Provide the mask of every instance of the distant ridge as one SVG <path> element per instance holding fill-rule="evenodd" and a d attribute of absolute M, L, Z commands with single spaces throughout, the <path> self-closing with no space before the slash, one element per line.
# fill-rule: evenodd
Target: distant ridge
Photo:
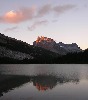
<path fill-rule="evenodd" d="M 73 53 L 76 52 L 80 52 L 83 51 L 79 48 L 81 47 L 77 47 L 79 46 L 75 43 L 69 44 L 65 44 L 61 42 L 57 43 L 53 40 L 53 39 L 42 36 L 40 37 L 38 36 L 37 40 L 33 42 L 33 45 L 38 47 L 42 47 L 43 48 L 51 51 L 57 53 L 61 55 L 64 55 L 71 52 Z"/>

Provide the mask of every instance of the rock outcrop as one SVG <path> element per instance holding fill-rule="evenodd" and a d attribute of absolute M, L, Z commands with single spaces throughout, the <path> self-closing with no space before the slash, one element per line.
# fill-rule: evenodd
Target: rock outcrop
<path fill-rule="evenodd" d="M 61 42 L 57 43 L 53 40 L 53 39 L 41 36 L 42 37 L 38 37 L 36 41 L 33 42 L 34 47 L 35 46 L 42 47 L 43 48 L 51 51 L 57 53 L 61 55 L 64 55 L 70 52 L 74 53 L 72 52 L 78 52 L 83 51 L 79 48 L 81 47 L 77 47 L 79 46 L 75 43 L 69 44 L 65 44 Z"/>

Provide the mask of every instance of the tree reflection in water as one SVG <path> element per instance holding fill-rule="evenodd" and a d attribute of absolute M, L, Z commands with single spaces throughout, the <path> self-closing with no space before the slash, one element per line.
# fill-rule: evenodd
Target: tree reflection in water
<path fill-rule="evenodd" d="M 65 83 L 72 82 L 73 83 L 77 83 L 75 84 L 79 83 L 79 75 L 78 74 L 76 75 L 74 74 L 70 76 L 71 75 L 68 75 L 64 74 L 66 75 L 61 75 L 61 74 L 57 76 L 58 75 L 54 75 L 50 74 L 52 75 L 43 75 L 29 76 L 15 75 L 0 75 L 0 96 L 4 96 L 2 95 L 10 90 L 13 90 L 18 87 L 19 87 L 28 82 L 33 82 L 33 85 L 40 91 L 44 91 L 53 89 L 57 84 L 62 85 Z"/>
<path fill-rule="evenodd" d="M 3 94 L 8 92 L 9 90 L 13 90 L 17 87 L 20 87 L 21 85 L 26 83 L 30 81 L 30 77 L 29 76 L 25 76 L 13 75 L 0 75 L 0 96 L 3 96 Z"/>

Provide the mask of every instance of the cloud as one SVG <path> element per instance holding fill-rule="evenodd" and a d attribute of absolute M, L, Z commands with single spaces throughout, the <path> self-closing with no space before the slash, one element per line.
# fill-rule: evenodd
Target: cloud
<path fill-rule="evenodd" d="M 42 20 L 44 21 L 38 21 L 34 23 L 31 27 L 28 27 L 28 30 L 32 31 L 37 28 L 37 27 L 43 25 L 45 25 L 49 22 L 46 20 Z"/>
<path fill-rule="evenodd" d="M 5 29 L 5 32 L 16 30 L 18 27 L 16 26 L 14 27 Z"/>
<path fill-rule="evenodd" d="M 62 5 L 54 6 L 53 6 L 49 4 L 42 6 L 41 8 L 37 10 L 37 14 L 35 18 L 37 19 L 38 18 L 44 17 L 44 16 L 49 14 L 50 13 L 55 14 L 59 14 L 64 13 L 64 12 L 69 10 L 75 7 L 75 5 L 70 5 L 72 4 L 68 5 L 64 5 L 60 6 Z M 33 31 L 35 29 L 37 29 L 35 28 L 41 26 L 39 25 L 44 25 L 49 21 L 45 20 L 43 21 L 38 21 L 34 23 L 31 27 L 28 27 L 28 30 Z M 57 22 L 59 20 L 52 20 L 53 23 Z"/>
<path fill-rule="evenodd" d="M 51 9 L 52 11 L 52 6 L 50 4 L 46 4 L 48 5 L 45 5 L 38 10 L 37 17 L 41 17 L 49 13 L 50 13 Z"/>
<path fill-rule="evenodd" d="M 46 14 L 47 16 L 50 12 L 50 14 L 55 14 L 53 15 L 58 14 L 64 13 L 64 12 L 69 10 L 75 7 L 75 5 L 70 5 L 72 4 L 66 5 L 61 5 L 63 6 L 60 5 L 54 6 L 50 4 L 47 4 L 39 8 L 37 8 L 34 6 L 27 8 L 23 7 L 16 11 L 11 10 L 11 11 L 8 12 L 1 16 L 0 17 L 0 23 L 4 23 L 17 24 L 28 20 L 32 20 L 35 19 L 36 20 L 45 16 Z"/>
<path fill-rule="evenodd" d="M 34 17 L 35 11 L 36 9 L 33 7 L 29 8 L 22 8 L 17 11 L 10 11 L 5 14 L 6 15 L 0 16 L 0 22 L 13 23 L 19 23 L 25 21 L 30 20 Z"/>
<path fill-rule="evenodd" d="M 59 4 L 59 6 L 55 6 L 53 9 L 53 11 L 57 13 L 58 14 L 64 13 L 64 12 L 69 10 L 75 7 L 75 5 L 67 4 L 69 5 L 64 5 L 60 6 Z"/>
<path fill-rule="evenodd" d="M 55 15 L 55 13 L 59 14 L 64 13 L 64 12 L 69 10 L 75 7 L 75 5 L 70 4 L 64 5 L 60 6 L 62 5 L 53 6 L 49 4 L 48 4 L 46 5 L 45 5 L 38 10 L 37 17 L 42 17 L 50 13 L 54 13 Z"/>

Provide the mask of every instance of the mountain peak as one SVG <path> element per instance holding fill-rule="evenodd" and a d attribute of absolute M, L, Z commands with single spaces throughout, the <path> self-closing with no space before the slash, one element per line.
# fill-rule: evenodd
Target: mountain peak
<path fill-rule="evenodd" d="M 36 41 L 37 43 L 40 42 L 47 41 L 45 42 L 50 42 L 55 41 L 53 39 L 42 36 L 40 38 L 39 35 Z"/>
<path fill-rule="evenodd" d="M 56 43 L 53 39 L 42 36 L 40 37 L 38 36 L 37 40 L 33 42 L 33 45 L 36 46 L 41 47 L 45 49 L 48 49 L 49 50 L 53 48 L 53 47 Z"/>
<path fill-rule="evenodd" d="M 81 51 L 80 47 L 77 47 L 79 46 L 75 43 L 69 44 L 65 44 L 61 42 L 57 43 L 53 40 L 53 39 L 42 36 L 38 37 L 40 36 L 38 36 L 37 40 L 33 42 L 33 45 L 36 46 L 41 47 L 45 49 L 49 50 L 53 52 L 58 53 L 62 55 L 66 54 L 70 52 L 80 52 Z"/>

